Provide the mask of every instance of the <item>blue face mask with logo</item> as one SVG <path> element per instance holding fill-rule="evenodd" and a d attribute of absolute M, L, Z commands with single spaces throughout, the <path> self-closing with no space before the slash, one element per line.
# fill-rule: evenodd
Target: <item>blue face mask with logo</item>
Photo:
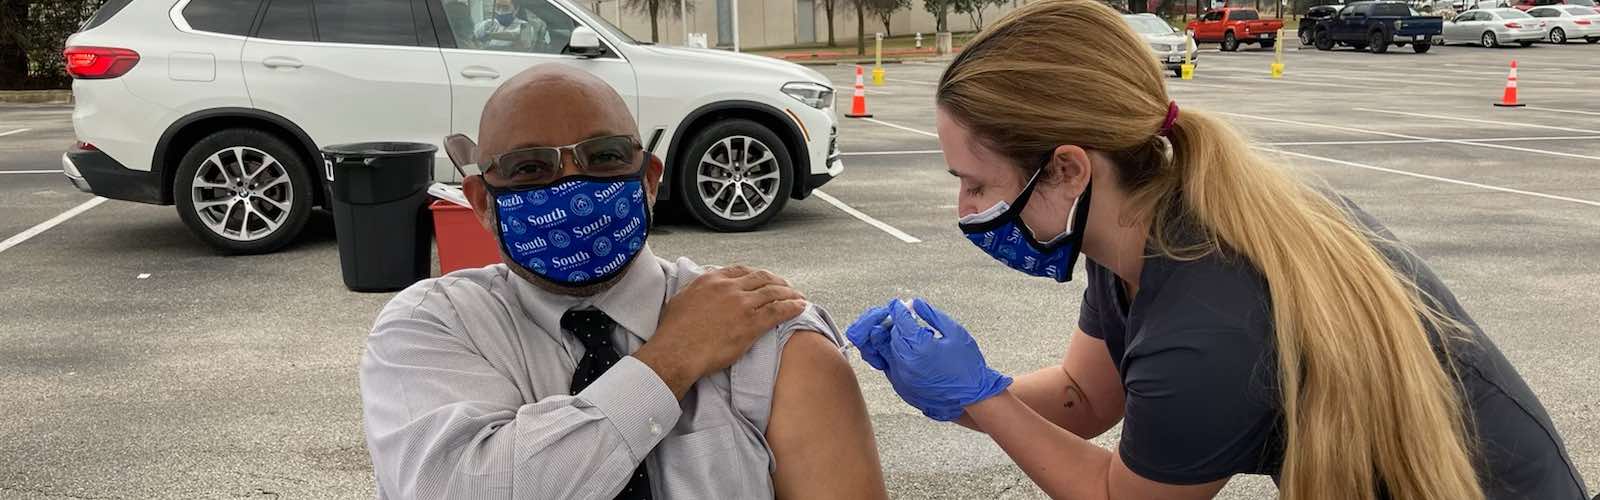
<path fill-rule="evenodd" d="M 969 240 L 985 252 L 1009 267 L 1029 275 L 1050 278 L 1058 282 L 1070 281 L 1073 268 L 1080 253 L 1090 197 L 1090 187 L 1086 186 L 1084 193 L 1077 199 L 1068 215 L 1069 225 L 1066 231 L 1044 242 L 1040 242 L 1022 220 L 1021 215 L 1031 196 L 1039 179 L 1042 168 L 1029 181 L 1013 203 L 1001 202 L 982 212 L 962 217 L 958 224 Z"/>
<path fill-rule="evenodd" d="M 641 173 L 626 177 L 601 178 L 585 176 L 573 176 L 549 185 L 527 188 L 488 188 L 496 203 L 495 212 L 501 251 L 515 264 L 554 284 L 569 287 L 581 287 L 604 282 L 617 276 L 638 256 L 647 238 L 650 219 Z"/>

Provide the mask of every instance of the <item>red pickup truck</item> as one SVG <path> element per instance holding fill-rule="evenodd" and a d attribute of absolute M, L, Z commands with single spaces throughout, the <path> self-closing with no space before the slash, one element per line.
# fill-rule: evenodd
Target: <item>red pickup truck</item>
<path fill-rule="evenodd" d="M 1283 25 L 1282 21 L 1273 19 L 1262 20 L 1256 10 L 1244 8 L 1222 8 L 1208 11 L 1196 20 L 1189 23 L 1187 29 L 1192 32 L 1196 42 L 1221 42 L 1220 50 L 1228 52 L 1236 51 L 1241 43 L 1259 43 L 1262 48 L 1271 48 L 1275 45 L 1279 31 Z"/>

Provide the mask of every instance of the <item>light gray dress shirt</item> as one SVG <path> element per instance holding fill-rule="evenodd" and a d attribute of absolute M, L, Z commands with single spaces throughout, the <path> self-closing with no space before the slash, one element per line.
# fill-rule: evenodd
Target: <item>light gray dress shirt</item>
<path fill-rule="evenodd" d="M 654 497 L 659 500 L 772 498 L 774 459 L 764 437 L 783 346 L 796 330 L 819 331 L 842 349 L 845 344 L 825 311 L 815 306 L 764 336 L 732 367 L 697 381 L 680 402 L 650 367 L 627 355 L 579 394 L 570 395 L 571 379 L 584 346 L 559 328 L 560 318 L 568 309 L 599 308 L 618 323 L 612 342 L 625 354 L 634 352 L 654 334 L 664 302 L 704 271 L 686 258 L 673 262 L 655 257 L 647 245 L 615 287 L 589 298 L 568 297 L 545 292 L 510 272 L 504 264 L 456 272 L 415 284 L 393 298 L 378 316 L 359 368 L 366 434 L 380 498 L 454 498 L 613 499 L 641 461 L 647 465 Z"/>

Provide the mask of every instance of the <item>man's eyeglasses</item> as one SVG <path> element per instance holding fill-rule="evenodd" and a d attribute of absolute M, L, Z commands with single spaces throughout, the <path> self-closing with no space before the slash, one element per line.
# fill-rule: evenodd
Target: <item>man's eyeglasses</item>
<path fill-rule="evenodd" d="M 483 170 L 484 175 L 504 185 L 527 186 L 550 184 L 563 177 L 562 152 L 571 150 L 575 164 L 583 175 L 598 177 L 619 177 L 639 172 L 643 150 L 637 139 L 629 135 L 616 135 L 590 139 L 571 145 L 556 147 L 533 147 L 509 151 L 495 156 Z"/>

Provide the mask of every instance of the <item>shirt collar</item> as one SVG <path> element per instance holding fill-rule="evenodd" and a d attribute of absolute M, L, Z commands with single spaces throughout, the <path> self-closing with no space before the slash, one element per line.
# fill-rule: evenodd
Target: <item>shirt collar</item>
<path fill-rule="evenodd" d="M 568 310 L 594 307 L 600 310 L 641 341 L 649 341 L 656 329 L 667 291 L 666 272 L 646 243 L 630 264 L 622 278 L 607 290 L 590 297 L 576 297 L 557 294 L 544 290 L 513 274 L 511 278 L 521 303 L 532 321 L 543 330 L 557 337 L 561 336 L 560 319 Z"/>

